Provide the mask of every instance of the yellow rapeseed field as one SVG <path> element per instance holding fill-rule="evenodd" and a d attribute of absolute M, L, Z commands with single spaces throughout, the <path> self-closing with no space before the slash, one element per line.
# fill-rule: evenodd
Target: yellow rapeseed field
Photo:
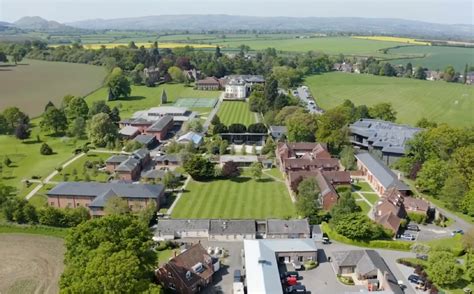
<path fill-rule="evenodd" d="M 157 44 L 159 48 L 168 48 L 172 49 L 175 48 L 179 48 L 187 46 L 191 46 L 195 48 L 215 48 L 215 46 L 213 45 L 203 44 L 181 43 L 161 43 L 161 42 Z M 84 49 L 90 49 L 97 50 L 101 48 L 103 45 L 106 49 L 110 49 L 122 46 L 128 47 L 128 43 L 106 43 L 102 44 L 83 44 Z M 142 43 L 139 42 L 134 44 L 138 47 L 144 46 L 146 48 L 151 48 L 153 44 L 154 43 L 146 43 L 144 42 Z M 53 45 L 50 47 L 57 47 L 61 45 L 59 45 Z"/>
<path fill-rule="evenodd" d="M 417 45 L 431 45 L 431 43 L 430 42 L 420 41 L 415 39 L 409 38 L 398 37 L 382 36 L 353 36 L 353 38 L 370 40 L 381 41 L 395 42 L 412 44 Z"/>

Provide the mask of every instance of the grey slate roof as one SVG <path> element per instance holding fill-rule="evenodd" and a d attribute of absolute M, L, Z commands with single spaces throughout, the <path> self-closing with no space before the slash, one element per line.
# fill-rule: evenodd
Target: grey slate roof
<path fill-rule="evenodd" d="M 362 119 L 355 122 L 349 126 L 351 133 L 364 137 L 368 141 L 367 143 L 382 150 L 382 152 L 386 152 L 403 154 L 405 151 L 406 143 L 409 139 L 413 138 L 416 133 L 423 129 L 413 127 L 406 125 L 396 124 L 391 122 L 373 119 Z"/>
<path fill-rule="evenodd" d="M 149 153 L 148 149 L 144 148 L 140 148 L 142 149 L 138 149 L 133 152 L 133 154 L 135 158 L 140 160 L 146 157 Z"/>
<path fill-rule="evenodd" d="M 313 225 L 311 226 L 312 230 L 312 234 L 322 234 L 322 231 L 320 225 Z"/>
<path fill-rule="evenodd" d="M 310 228 L 307 219 L 284 220 L 276 219 L 267 219 L 267 234 L 310 234 Z"/>
<path fill-rule="evenodd" d="M 121 163 L 128 159 L 130 157 L 127 155 L 113 155 L 107 159 L 106 162 L 107 163 Z"/>
<path fill-rule="evenodd" d="M 117 197 L 118 195 L 111 189 L 96 197 L 89 205 L 89 207 L 104 207 L 106 203 L 108 200 L 109 199 L 113 197 Z"/>
<path fill-rule="evenodd" d="M 155 138 L 155 136 L 151 135 L 144 134 L 140 134 L 134 138 L 134 141 L 136 141 L 142 144 L 147 145 L 151 143 Z"/>
<path fill-rule="evenodd" d="M 160 184 L 153 185 L 149 184 L 137 184 L 115 183 L 80 182 L 61 182 L 48 192 L 47 193 L 48 196 L 64 196 L 71 195 L 75 196 L 96 197 L 105 193 L 111 190 L 118 196 L 130 198 L 155 198 L 161 194 L 164 190 L 164 186 Z"/>
<path fill-rule="evenodd" d="M 385 189 L 387 189 L 392 186 L 396 187 L 399 190 L 406 191 L 411 189 L 407 185 L 400 181 L 395 173 L 388 167 L 382 162 L 371 154 L 369 153 L 360 153 L 355 155 L 356 158 L 364 164 L 367 168 L 377 179 L 381 183 Z"/>
<path fill-rule="evenodd" d="M 136 168 L 139 164 L 140 163 L 139 160 L 132 157 L 130 157 L 124 161 L 118 166 L 117 165 L 116 171 L 128 172 L 131 171 Z"/>
<path fill-rule="evenodd" d="M 173 234 L 177 231 L 208 231 L 210 226 L 210 221 L 207 219 L 194 219 L 190 220 L 186 219 L 160 219 L 158 222 L 155 234 Z"/>
<path fill-rule="evenodd" d="M 148 131 L 152 131 L 159 132 L 161 131 L 173 121 L 173 117 L 168 115 L 165 115 L 150 126 L 147 130 Z"/>
<path fill-rule="evenodd" d="M 253 220 L 210 220 L 210 229 L 208 233 L 218 235 L 225 235 L 230 234 L 228 235 L 241 234 L 256 234 L 256 222 Z"/>
<path fill-rule="evenodd" d="M 280 133 L 285 134 L 287 133 L 287 129 L 286 126 L 272 125 L 269 127 L 270 133 L 274 134 L 275 133 Z"/>
<path fill-rule="evenodd" d="M 137 133 L 140 130 L 136 127 L 130 126 L 124 126 L 119 132 L 119 134 L 127 136 L 131 136 Z"/>
<path fill-rule="evenodd" d="M 170 162 L 180 162 L 180 159 L 178 155 L 172 154 L 164 154 L 166 155 L 157 156 L 155 159 L 155 161 L 160 162 L 164 162 L 162 161 L 168 160 Z"/>

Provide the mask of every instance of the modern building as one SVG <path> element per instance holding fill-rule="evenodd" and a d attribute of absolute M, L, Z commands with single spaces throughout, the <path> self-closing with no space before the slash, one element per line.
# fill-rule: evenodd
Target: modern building
<path fill-rule="evenodd" d="M 159 282 L 164 288 L 169 289 L 177 293 L 188 294 L 198 293 L 212 283 L 212 279 L 214 272 L 214 262 L 212 258 L 202 246 L 202 245 L 198 243 L 185 250 L 180 254 L 172 258 L 155 271 L 156 276 Z"/>
<path fill-rule="evenodd" d="M 383 293 L 403 294 L 404 292 L 400 287 L 397 280 L 381 256 L 375 250 L 351 250 L 349 251 L 340 251 L 332 252 L 333 261 L 332 264 L 337 275 L 349 276 L 357 280 L 357 283 L 366 286 L 368 291 L 384 291 Z"/>
<path fill-rule="evenodd" d="M 361 149 L 370 151 L 375 150 L 379 150 L 382 154 L 382 159 L 385 164 L 389 165 L 397 160 L 405 154 L 406 146 L 407 141 L 413 138 L 413 137 L 423 129 L 413 127 L 406 125 L 402 125 L 386 121 L 371 119 L 360 119 L 349 126 L 351 143 L 356 147 Z"/>
<path fill-rule="evenodd" d="M 195 148 L 196 148 L 202 145 L 204 141 L 204 136 L 201 134 L 191 131 L 179 137 L 176 141 L 179 143 L 183 144 L 187 144 L 192 143 Z"/>
<path fill-rule="evenodd" d="M 386 190 L 390 187 L 395 187 L 399 191 L 405 195 L 407 195 L 410 189 L 407 185 L 400 181 L 397 175 L 385 164 L 370 153 L 364 152 L 355 155 L 357 162 L 357 166 L 358 170 L 362 172 L 368 182 L 372 187 L 380 196 L 384 194 Z"/>
<path fill-rule="evenodd" d="M 105 214 L 104 207 L 108 199 L 114 197 L 118 197 L 127 201 L 129 208 L 133 211 L 138 211 L 146 207 L 151 202 L 155 202 L 158 208 L 164 194 L 164 186 L 159 184 L 155 185 L 143 184 L 107 183 L 85 182 L 62 182 L 46 193 L 48 198 L 48 205 L 58 208 L 68 208 L 87 207 L 92 217 L 98 217 Z"/>
<path fill-rule="evenodd" d="M 169 116 L 173 117 L 173 120 L 177 122 L 184 122 L 195 118 L 196 114 L 186 108 L 181 107 L 169 106 L 161 106 L 159 107 L 153 107 L 147 110 L 138 111 L 133 114 L 131 120 L 125 120 L 120 122 L 120 125 L 133 125 L 139 123 L 141 121 L 150 122 L 154 123 L 162 117 Z"/>
<path fill-rule="evenodd" d="M 244 250 L 245 272 L 247 289 L 247 293 L 252 294 L 261 294 L 265 293 L 278 294 L 282 294 L 283 290 L 278 267 L 278 263 L 289 263 L 294 262 L 303 263 L 306 261 L 317 261 L 317 248 L 314 241 L 310 239 L 276 239 L 272 240 L 244 240 Z"/>

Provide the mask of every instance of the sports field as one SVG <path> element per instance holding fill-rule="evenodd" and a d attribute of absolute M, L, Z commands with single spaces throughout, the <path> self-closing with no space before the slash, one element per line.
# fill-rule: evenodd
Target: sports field
<path fill-rule="evenodd" d="M 282 218 L 295 216 L 295 210 L 284 183 L 273 179 L 269 177 L 263 177 L 261 181 L 257 181 L 245 175 L 238 178 L 229 180 L 216 180 L 208 182 L 200 182 L 192 181 L 186 186 L 186 191 L 179 200 L 172 213 L 172 218 L 228 218 L 241 219 L 276 218 Z"/>
<path fill-rule="evenodd" d="M 216 98 L 179 98 L 174 104 L 174 106 L 180 107 L 193 108 L 214 108 L 217 103 L 218 99 Z"/>
<path fill-rule="evenodd" d="M 235 123 L 243 124 L 248 126 L 248 125 L 256 122 L 255 114 L 249 110 L 249 106 L 247 102 L 239 101 L 224 101 L 221 105 L 217 114 L 223 124 L 228 125 Z"/>
<path fill-rule="evenodd" d="M 132 86 L 131 97 L 108 102 L 111 107 L 115 106 L 119 107 L 121 117 L 124 118 L 130 116 L 137 111 L 159 106 L 161 103 L 160 101 L 163 90 L 165 90 L 168 98 L 168 105 L 175 103 L 178 99 L 190 97 L 197 98 L 209 98 L 209 100 L 213 100 L 219 96 L 220 92 L 214 91 L 201 91 L 195 90 L 191 87 L 187 87 L 182 84 L 163 84 L 156 87 L 136 86 Z M 86 100 L 90 105 L 94 101 L 103 100 L 107 100 L 107 89 L 104 87 L 87 96 Z"/>
<path fill-rule="evenodd" d="M 20 294 L 27 293 L 58 293 L 59 289 L 58 282 L 64 268 L 63 257 L 65 250 L 62 239 L 44 236 L 24 234 L 2 234 L 0 236 L 0 293 Z"/>
<path fill-rule="evenodd" d="M 23 60 L 19 65 L 15 66 L 10 64 L 4 65 L 0 65 L 0 111 L 9 106 L 16 106 L 33 117 L 41 114 L 44 110 L 44 107 L 50 100 L 58 106 L 64 96 L 68 94 L 83 96 L 100 87 L 107 71 L 102 67 L 80 64 L 60 62 L 51 62 L 35 60 Z"/>
<path fill-rule="evenodd" d="M 390 49 L 389 54 L 412 56 L 418 57 L 419 58 L 407 59 L 399 59 L 391 61 L 394 64 L 401 64 L 406 65 L 406 63 L 410 62 L 415 66 L 421 66 L 426 67 L 432 70 L 438 70 L 436 69 L 444 70 L 446 66 L 453 65 L 457 71 L 463 73 L 465 64 L 473 65 L 474 61 L 474 48 L 447 47 L 437 46 L 408 46 L 405 47 Z"/>
<path fill-rule="evenodd" d="M 441 81 L 436 82 L 420 80 L 390 77 L 384 77 L 369 75 L 350 74 L 333 72 L 325 74 L 308 77 L 305 82 L 310 88 L 318 103 L 322 108 L 327 109 L 339 105 L 346 99 L 353 101 L 356 105 L 361 104 L 371 105 L 383 102 L 390 102 L 398 113 L 396 122 L 414 124 L 422 117 L 439 122 L 444 122 L 456 126 L 474 126 L 474 117 L 472 111 L 474 107 L 474 87 L 460 84 L 448 83 Z"/>

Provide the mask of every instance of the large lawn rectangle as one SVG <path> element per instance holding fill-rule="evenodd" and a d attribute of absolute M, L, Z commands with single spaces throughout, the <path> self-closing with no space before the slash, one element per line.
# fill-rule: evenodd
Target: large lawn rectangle
<path fill-rule="evenodd" d="M 248 177 L 240 177 L 232 180 L 216 180 L 208 182 L 202 182 L 192 181 L 187 185 L 186 190 L 179 200 L 172 213 L 172 218 L 215 218 L 248 219 L 279 218 L 291 217 L 295 216 L 295 210 L 288 193 L 286 186 L 282 182 L 276 181 L 270 178 L 264 178 L 260 181 L 256 181 Z"/>
<path fill-rule="evenodd" d="M 248 102 L 238 101 L 224 101 L 219 108 L 218 115 L 220 119 L 223 124 L 228 125 L 235 123 L 243 124 L 248 126 L 250 124 L 255 123 L 255 114 L 250 111 Z"/>

